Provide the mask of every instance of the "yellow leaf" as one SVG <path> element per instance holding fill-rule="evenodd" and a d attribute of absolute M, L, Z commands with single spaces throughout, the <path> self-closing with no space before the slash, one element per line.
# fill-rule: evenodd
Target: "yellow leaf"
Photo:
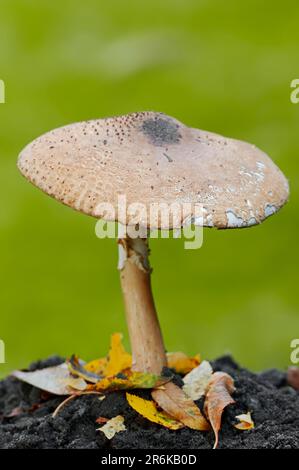
<path fill-rule="evenodd" d="M 109 420 L 101 427 L 96 430 L 98 430 L 104 433 L 105 435 L 108 439 L 112 439 L 115 435 L 116 433 L 127 430 L 124 424 L 124 417 L 120 415 L 117 416 Z"/>
<path fill-rule="evenodd" d="M 181 422 L 190 428 L 203 431 L 211 429 L 210 426 L 195 403 L 185 394 L 183 390 L 171 382 L 165 384 L 163 388 L 153 390 L 152 396 L 156 403 L 167 413 L 173 418 Z"/>
<path fill-rule="evenodd" d="M 103 358 L 101 358 L 93 360 L 89 362 L 84 365 L 84 368 L 86 371 L 99 376 L 104 376 L 106 371 L 107 365 L 107 358 L 105 357 Z"/>
<path fill-rule="evenodd" d="M 123 346 L 122 341 L 122 334 L 118 333 L 114 333 L 111 337 L 109 353 L 107 357 L 98 359 L 91 361 L 82 367 L 88 372 L 95 375 L 104 377 L 117 375 L 119 373 L 127 369 L 131 368 L 132 363 L 132 359 L 130 354 L 126 352 Z"/>
<path fill-rule="evenodd" d="M 163 411 L 159 411 L 156 406 L 154 402 L 150 400 L 146 400 L 140 397 L 127 393 L 126 392 L 126 397 L 128 402 L 133 409 L 145 418 L 152 422 L 159 424 L 167 428 L 172 430 L 176 430 L 185 426 L 182 423 L 172 418 L 166 413 Z"/>
<path fill-rule="evenodd" d="M 167 356 L 168 367 L 175 370 L 177 373 L 185 375 L 186 374 L 199 365 L 201 361 L 200 359 L 200 355 L 199 354 L 193 357 L 189 357 L 185 354 L 182 352 L 175 352 L 173 353 L 168 353 Z"/>
<path fill-rule="evenodd" d="M 122 341 L 122 334 L 118 333 L 114 333 L 111 338 L 111 342 L 107 365 L 104 376 L 109 376 L 116 375 L 120 372 L 131 367 L 132 363 L 132 359 L 130 354 L 126 352 L 123 346 Z"/>
<path fill-rule="evenodd" d="M 254 423 L 252 419 L 250 411 L 245 414 L 241 414 L 236 416 L 236 420 L 237 418 L 239 421 L 239 423 L 235 424 L 234 427 L 239 430 L 249 430 L 254 428 Z"/>
<path fill-rule="evenodd" d="M 99 381 L 94 385 L 90 385 L 88 389 L 93 389 L 99 391 L 107 391 L 127 389 L 137 389 L 135 388 L 149 389 L 165 384 L 169 379 L 152 374 L 137 372 L 128 372 L 125 374 L 121 373 L 115 376 L 105 377 Z"/>

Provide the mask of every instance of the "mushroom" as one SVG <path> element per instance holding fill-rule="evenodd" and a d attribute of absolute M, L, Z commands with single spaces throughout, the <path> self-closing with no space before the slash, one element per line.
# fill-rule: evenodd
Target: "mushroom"
<path fill-rule="evenodd" d="M 122 116 L 76 123 L 50 131 L 35 140 L 22 151 L 18 160 L 18 166 L 22 174 L 32 183 L 57 200 L 79 211 L 99 219 L 117 221 L 128 226 L 126 214 L 118 208 L 118 196 L 125 195 L 128 205 L 138 202 L 143 204 L 148 214 L 153 203 L 188 205 L 189 209 L 175 221 L 169 220 L 169 229 L 184 225 L 187 220 L 201 225 L 220 229 L 246 227 L 258 224 L 277 211 L 286 203 L 289 193 L 288 183 L 284 175 L 266 154 L 251 144 L 205 131 L 188 127 L 177 120 L 162 113 L 150 112 L 139 112 Z M 149 262 L 148 236 L 146 232 L 137 238 L 127 235 L 119 240 L 119 267 L 132 353 L 134 370 L 159 374 L 166 363 L 165 349 L 151 289 L 151 270 Z M 201 220 L 195 220 L 194 206 L 199 203 L 203 209 Z M 141 216 L 134 222 L 148 230 L 148 220 Z M 114 213 L 103 211 L 103 201 L 113 207 Z M 156 219 L 157 228 L 165 228 L 160 217 Z"/>

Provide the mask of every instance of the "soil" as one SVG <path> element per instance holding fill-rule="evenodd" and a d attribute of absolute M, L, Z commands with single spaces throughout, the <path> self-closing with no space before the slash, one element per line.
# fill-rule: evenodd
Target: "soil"
<path fill-rule="evenodd" d="M 112 392 L 102 401 L 95 395 L 83 396 L 70 401 L 54 419 L 51 415 L 63 398 L 49 395 L 12 377 L 9 377 L 0 382 L 0 448 L 22 448 L 109 449 L 211 449 L 214 442 L 213 432 L 200 432 L 186 428 L 176 431 L 172 431 L 147 421 L 130 408 L 126 401 L 124 392 Z M 213 369 L 227 372 L 234 378 L 236 390 L 233 396 L 237 403 L 230 406 L 224 411 L 219 443 L 219 448 L 245 448 L 249 449 L 266 448 L 284 449 L 299 448 L 299 392 L 287 385 L 285 373 L 275 369 L 256 374 L 240 367 L 229 357 L 225 356 L 212 362 Z M 100 426 L 95 422 L 98 417 L 111 418 L 120 414 L 125 418 L 126 430 L 115 435 L 112 440 L 108 440 L 103 433 L 95 430 Z M 255 428 L 248 431 L 240 431 L 234 428 L 235 416 L 248 411 L 252 412 Z M 31 370 L 59 364 L 63 359 L 56 357 L 30 365 Z M 141 396 L 149 398 L 149 391 L 135 391 Z M 179 386 L 182 382 L 181 377 L 176 376 L 175 381 Z M 202 409 L 203 403 L 198 400 L 197 405 Z"/>

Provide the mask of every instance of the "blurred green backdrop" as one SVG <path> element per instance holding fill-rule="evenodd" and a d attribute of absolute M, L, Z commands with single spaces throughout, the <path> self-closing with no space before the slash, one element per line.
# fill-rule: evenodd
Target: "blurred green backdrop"
<path fill-rule="evenodd" d="M 0 78 L 6 83 L 6 104 L 0 104 L 0 206 L 1 267 L 0 272 L 0 337 L 6 344 L 6 364 L 0 366 L 1 376 L 16 367 L 24 367 L 32 360 L 55 353 L 68 356 L 74 351 L 87 360 L 106 353 L 110 333 L 122 330 L 128 343 L 117 269 L 117 253 L 115 240 L 98 240 L 94 233 L 95 221 L 58 204 L 27 183 L 16 170 L 16 158 L 22 147 L 43 132 L 71 122 L 149 109 L 165 112 L 188 124 L 252 142 L 267 151 L 291 181 L 291 201 L 283 210 L 260 226 L 246 230 L 225 231 L 205 230 L 203 248 L 196 251 L 183 250 L 182 241 L 152 240 L 153 287 L 168 349 L 200 354 L 208 359 L 230 351 L 243 365 L 256 369 L 274 366 L 284 367 L 289 364 L 290 340 L 299 336 L 298 263 L 298 208 L 299 145 L 298 140 L 299 106 L 290 102 L 290 81 L 299 77 L 299 1 L 217 0 L 109 0 L 62 0 L 58 2 L 31 0 L 1 0 L 0 5 Z"/>

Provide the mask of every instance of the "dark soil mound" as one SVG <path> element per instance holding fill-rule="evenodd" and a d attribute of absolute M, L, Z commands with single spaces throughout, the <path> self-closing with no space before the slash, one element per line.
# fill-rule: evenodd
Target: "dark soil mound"
<path fill-rule="evenodd" d="M 130 408 L 123 392 L 112 392 L 102 401 L 95 395 L 76 398 L 64 407 L 55 419 L 51 414 L 63 399 L 47 395 L 35 388 L 10 377 L 0 383 L 0 448 L 43 448 L 146 449 L 210 449 L 213 445 L 214 437 L 212 432 L 199 432 L 186 428 L 176 431 L 172 431 L 151 423 L 143 418 Z M 235 379 L 236 391 L 234 395 L 237 404 L 228 407 L 224 412 L 220 437 L 219 448 L 279 448 L 299 448 L 299 393 L 287 385 L 285 373 L 275 370 L 270 370 L 260 374 L 255 374 L 241 368 L 229 357 L 223 357 L 213 363 L 213 369 L 228 372 Z M 95 429 L 100 426 L 94 421 L 100 416 L 110 418 L 120 414 L 124 416 L 127 430 L 119 433 L 110 441 L 100 432 Z M 255 423 L 255 429 L 248 431 L 239 431 L 233 427 L 235 416 L 248 411 L 252 411 L 252 416 Z M 30 370 L 57 364 L 62 360 L 58 358 L 51 359 L 31 365 Z M 137 391 L 138 394 L 147 398 L 149 392 Z M 176 383 L 181 384 L 181 378 L 176 376 Z M 197 403 L 202 409 L 202 402 Z"/>

